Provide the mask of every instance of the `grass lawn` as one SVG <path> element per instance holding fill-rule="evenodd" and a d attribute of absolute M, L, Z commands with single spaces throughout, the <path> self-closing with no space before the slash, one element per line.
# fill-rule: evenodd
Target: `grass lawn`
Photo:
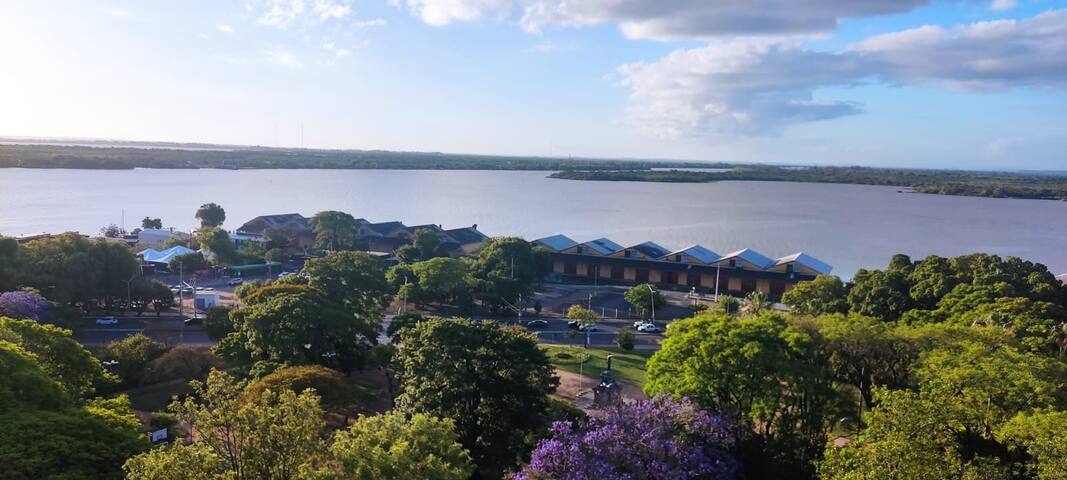
<path fill-rule="evenodd" d="M 169 381 L 155 384 L 119 392 L 128 395 L 134 409 L 139 410 L 152 412 L 165 410 L 173 396 L 185 394 L 191 392 L 188 381 L 183 379 Z"/>
<path fill-rule="evenodd" d="M 617 347 L 603 348 L 585 348 L 573 346 L 551 345 L 540 346 L 547 354 L 551 363 L 556 367 L 562 370 L 578 374 L 580 359 L 585 358 L 582 374 L 587 377 L 595 379 L 599 378 L 600 372 L 606 369 L 606 358 L 608 354 L 613 355 L 612 366 L 618 380 L 634 386 L 640 387 L 644 385 L 646 377 L 646 363 L 648 359 L 654 352 L 653 350 L 623 350 Z"/>

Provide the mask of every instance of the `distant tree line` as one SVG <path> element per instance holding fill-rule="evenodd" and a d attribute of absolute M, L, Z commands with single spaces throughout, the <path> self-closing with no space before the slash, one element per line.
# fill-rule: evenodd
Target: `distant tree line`
<path fill-rule="evenodd" d="M 677 170 L 653 170 L 636 168 L 613 171 L 581 168 L 554 173 L 550 178 L 577 180 L 700 183 L 732 180 L 859 184 L 906 187 L 920 193 L 968 196 L 1067 200 L 1067 175 L 947 170 L 922 170 L 857 167 L 784 167 L 747 165 L 720 172 Z"/>

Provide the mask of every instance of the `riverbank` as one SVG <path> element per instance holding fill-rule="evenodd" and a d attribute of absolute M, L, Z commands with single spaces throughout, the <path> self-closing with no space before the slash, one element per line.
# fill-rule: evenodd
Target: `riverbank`
<path fill-rule="evenodd" d="M 705 183 L 731 180 L 736 181 L 761 181 L 850 184 L 903 187 L 915 192 L 944 195 L 1051 200 L 1067 200 L 1067 175 L 1034 173 L 891 169 L 856 167 L 802 167 L 738 166 L 727 171 L 706 171 L 633 169 L 609 171 L 599 170 L 566 170 L 552 174 L 550 178 L 567 180 L 675 183 Z"/>

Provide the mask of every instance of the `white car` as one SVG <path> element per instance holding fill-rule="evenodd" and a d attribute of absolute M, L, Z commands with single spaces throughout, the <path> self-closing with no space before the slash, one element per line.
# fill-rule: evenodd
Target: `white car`
<path fill-rule="evenodd" d="M 236 278 L 232 278 L 226 283 L 230 286 L 235 286 L 243 284 L 243 278 L 238 277 Z"/>
<path fill-rule="evenodd" d="M 646 319 L 644 320 L 638 320 L 633 322 L 633 326 L 634 328 L 638 328 L 642 325 L 648 324 L 652 322 Z"/>
<path fill-rule="evenodd" d="M 638 332 L 647 333 L 656 333 L 661 331 L 661 328 L 654 324 L 650 323 L 645 323 L 638 326 L 637 329 Z"/>
<path fill-rule="evenodd" d="M 104 317 L 97 319 L 95 323 L 98 325 L 114 325 L 119 323 L 118 319 L 112 316 L 107 316 L 109 317 Z"/>

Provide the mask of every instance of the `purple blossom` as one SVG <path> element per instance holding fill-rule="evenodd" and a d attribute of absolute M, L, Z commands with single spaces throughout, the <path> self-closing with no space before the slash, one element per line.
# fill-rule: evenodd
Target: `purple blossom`
<path fill-rule="evenodd" d="M 48 322 L 51 317 L 51 304 L 44 297 L 37 293 L 32 291 L 12 291 L 10 292 L 0 293 L 0 317 L 9 317 L 17 319 L 26 319 L 35 321 L 41 323 Z"/>
<path fill-rule="evenodd" d="M 700 410 L 687 400 L 675 401 L 661 395 L 654 399 L 621 406 L 608 412 L 601 418 L 591 418 L 581 425 L 558 421 L 552 425 L 550 437 L 542 440 L 533 452 L 529 466 L 513 476 L 512 480 L 534 480 L 545 479 L 562 480 L 713 479 L 732 479 L 738 466 L 729 452 L 732 445 L 730 432 L 724 419 Z"/>

